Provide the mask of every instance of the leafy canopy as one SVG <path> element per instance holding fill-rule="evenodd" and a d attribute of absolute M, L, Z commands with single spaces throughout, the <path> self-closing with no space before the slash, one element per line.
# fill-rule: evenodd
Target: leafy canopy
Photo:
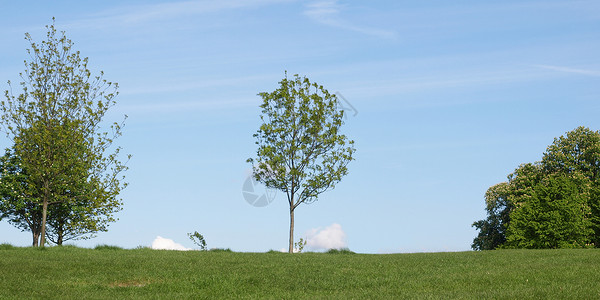
<path fill-rule="evenodd" d="M 280 83 L 279 88 L 270 93 L 264 92 L 259 94 L 263 99 L 261 119 L 262 124 L 254 136 L 258 145 L 257 158 L 247 160 L 253 164 L 255 179 L 268 187 L 280 190 L 286 194 L 290 209 L 290 235 L 289 252 L 293 252 L 293 210 L 303 203 L 310 203 L 316 201 L 321 193 L 334 188 L 348 172 L 347 164 L 352 160 L 355 151 L 354 142 L 341 133 L 344 111 L 338 109 L 340 105 L 336 95 L 329 93 L 323 86 L 310 82 L 308 78 L 295 75 L 293 79 L 288 79 L 287 75 Z"/>
<path fill-rule="evenodd" d="M 36 227 L 29 227 L 34 236 L 38 235 L 42 238 L 41 245 L 45 244 L 47 223 L 52 229 L 58 243 L 68 235 L 76 237 L 106 229 L 106 224 L 114 219 L 111 215 L 120 209 L 121 203 L 117 196 L 126 185 L 122 174 L 127 168 L 118 158 L 121 148 L 113 145 L 114 139 L 120 136 L 123 123 L 113 123 L 108 130 L 102 128 L 101 122 L 106 113 L 115 103 L 118 85 L 103 79 L 103 73 L 94 77 L 87 66 L 89 58 L 81 58 L 79 52 L 72 49 L 73 44 L 63 32 L 59 33 L 53 25 L 49 25 L 45 40 L 38 44 L 28 34 L 24 35 L 30 44 L 29 60 L 25 62 L 25 72 L 20 74 L 22 92 L 14 96 L 10 80 L 10 89 L 5 92 L 5 100 L 0 101 L 0 120 L 7 134 L 14 143 L 12 151 L 27 176 L 19 179 L 26 188 L 21 195 L 31 206 L 26 212 L 13 210 L 10 214 L 14 220 L 22 219 L 23 214 L 35 215 L 41 209 L 41 224 L 39 233 Z M 3 198 L 3 202 L 16 200 L 13 196 Z"/>
<path fill-rule="evenodd" d="M 521 165 L 508 177 L 508 181 L 491 187 L 486 195 L 488 217 L 473 224 L 480 232 L 472 244 L 473 249 L 480 250 L 494 249 L 499 247 L 510 248 L 563 248 L 600 246 L 600 160 L 600 133 L 584 127 L 579 127 L 553 140 L 553 144 L 549 145 L 540 162 Z M 489 201 L 488 195 L 493 195 L 494 201 Z M 502 186 L 500 194 L 497 190 Z"/>

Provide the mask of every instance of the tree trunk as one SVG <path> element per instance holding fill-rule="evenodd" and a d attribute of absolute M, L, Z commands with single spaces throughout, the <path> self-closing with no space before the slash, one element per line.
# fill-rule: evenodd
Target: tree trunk
<path fill-rule="evenodd" d="M 56 241 L 57 245 L 62 246 L 63 242 L 63 238 L 64 234 L 63 225 L 62 223 L 59 223 L 59 227 L 56 230 L 57 235 L 57 239 Z"/>
<path fill-rule="evenodd" d="M 47 195 L 44 195 L 43 206 L 42 215 L 41 234 L 40 232 L 41 238 L 40 246 L 43 247 L 45 246 L 46 228 L 47 209 L 48 207 L 48 199 Z"/>
<path fill-rule="evenodd" d="M 33 247 L 37 247 L 38 245 L 40 233 L 34 229 L 32 229 L 33 241 L 32 247 L 33 245 Z"/>
<path fill-rule="evenodd" d="M 289 253 L 293 253 L 294 247 L 293 248 L 294 238 L 294 209 L 292 208 L 290 208 L 290 222 L 289 241 Z"/>

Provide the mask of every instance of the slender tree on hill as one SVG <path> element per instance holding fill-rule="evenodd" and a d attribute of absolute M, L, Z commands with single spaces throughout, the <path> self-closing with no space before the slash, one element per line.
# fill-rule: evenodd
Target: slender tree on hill
<path fill-rule="evenodd" d="M 271 93 L 264 92 L 259 94 L 263 99 L 261 119 L 263 123 L 254 137 L 258 146 L 257 158 L 247 160 L 253 164 L 255 179 L 270 188 L 281 190 L 286 194 L 289 206 L 290 223 L 289 240 L 289 252 L 293 254 L 294 240 L 294 211 L 300 204 L 315 202 L 320 194 L 333 188 L 348 173 L 347 165 L 353 158 L 355 143 L 340 132 L 343 121 L 344 111 L 338 110 L 339 104 L 336 96 L 329 93 L 323 86 L 310 82 L 307 78 L 295 75 L 293 79 L 284 78 L 280 83 L 280 87 Z"/>

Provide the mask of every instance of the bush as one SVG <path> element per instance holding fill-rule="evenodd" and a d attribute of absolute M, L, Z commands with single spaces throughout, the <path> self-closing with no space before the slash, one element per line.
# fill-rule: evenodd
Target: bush
<path fill-rule="evenodd" d="M 340 249 L 330 249 L 325 253 L 332 254 L 354 254 L 356 253 L 352 251 L 347 248 L 344 248 Z"/>
<path fill-rule="evenodd" d="M 226 249 L 220 248 L 215 248 L 208 250 L 211 252 L 234 252 L 231 249 L 227 248 Z"/>
<path fill-rule="evenodd" d="M 18 248 L 10 244 L 6 243 L 2 243 L 1 245 L 0 243 L 0 250 L 13 250 Z"/>
<path fill-rule="evenodd" d="M 117 246 L 111 245 L 98 245 L 93 249 L 98 250 L 123 250 L 123 248 Z"/>

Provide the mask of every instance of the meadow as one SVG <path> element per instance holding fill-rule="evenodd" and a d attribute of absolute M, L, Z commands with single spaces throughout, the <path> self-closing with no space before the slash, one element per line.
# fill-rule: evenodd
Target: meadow
<path fill-rule="evenodd" d="M 191 251 L 185 252 L 149 249 L 145 248 L 128 250 L 110 246 L 100 246 L 95 249 L 76 248 L 72 246 L 37 248 L 21 248 L 3 244 L 0 248 L 0 299 L 38 298 L 51 299 L 146 299 L 261 298 L 284 299 L 374 299 L 448 299 L 517 299 L 563 298 L 578 299 L 600 298 L 600 250 L 592 249 L 570 250 L 501 250 L 474 252 L 395 254 L 354 254 L 349 252 L 288 254 L 273 251 L 266 253 L 241 253 L 226 251 Z"/>

